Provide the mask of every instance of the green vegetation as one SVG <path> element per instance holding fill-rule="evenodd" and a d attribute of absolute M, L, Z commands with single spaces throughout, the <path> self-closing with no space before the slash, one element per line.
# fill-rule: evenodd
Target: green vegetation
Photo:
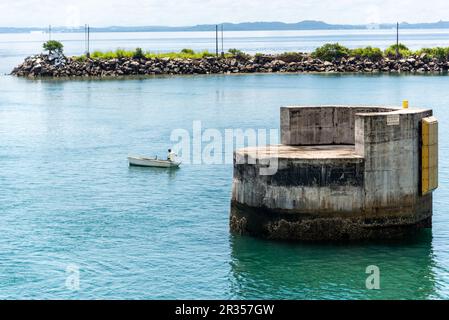
<path fill-rule="evenodd" d="M 194 50 L 185 48 L 181 50 L 181 53 L 184 54 L 188 54 L 193 55 L 195 54 Z"/>
<path fill-rule="evenodd" d="M 361 48 L 351 49 L 337 43 L 322 45 L 310 54 L 312 57 L 326 61 L 333 61 L 345 58 L 354 57 L 360 59 L 368 59 L 372 61 L 378 61 L 384 58 L 396 59 L 396 45 L 392 45 L 383 52 L 381 49 L 369 46 Z M 111 59 L 131 58 L 138 59 L 159 59 L 163 58 L 176 59 L 200 59 L 208 57 L 215 57 L 215 55 L 207 51 L 196 52 L 191 49 L 183 49 L 179 52 L 158 53 L 148 52 L 144 52 L 140 47 L 133 50 L 118 49 L 114 51 L 95 51 L 89 56 L 93 59 L 102 59 L 106 60 Z M 412 51 L 403 44 L 399 44 L 398 48 L 399 54 L 399 58 L 404 58 L 412 56 L 420 56 L 425 59 L 437 59 L 440 61 L 449 61 L 449 47 L 424 48 L 417 51 Z M 229 49 L 223 58 L 234 58 L 245 61 L 255 58 L 256 61 L 265 55 L 258 53 L 254 57 L 238 49 Z M 288 63 L 293 62 L 299 62 L 304 60 L 304 54 L 300 52 L 285 52 L 276 56 L 276 58 Z M 62 51 L 63 45 L 56 41 L 50 41 L 44 44 L 44 49 L 50 51 Z M 84 55 L 73 57 L 75 61 L 84 61 L 88 58 Z"/>
<path fill-rule="evenodd" d="M 416 55 L 420 56 L 424 54 L 426 58 L 435 58 L 439 60 L 440 61 L 445 61 L 449 60 L 449 47 L 437 47 L 433 48 L 424 48 L 415 52 Z"/>
<path fill-rule="evenodd" d="M 340 43 L 335 43 L 331 44 L 329 43 L 317 48 L 312 53 L 312 57 L 322 60 L 329 61 L 338 60 L 344 57 L 348 57 L 350 53 L 350 49 L 339 44 Z"/>
<path fill-rule="evenodd" d="M 180 52 L 158 53 L 146 53 L 145 56 L 148 59 L 162 58 L 181 59 L 198 59 L 215 56 L 215 55 L 207 51 L 196 52 L 192 50 L 189 51 L 191 52 Z"/>
<path fill-rule="evenodd" d="M 100 51 L 95 51 L 89 56 L 94 59 L 117 59 L 127 57 L 131 58 L 133 56 L 133 52 L 131 51 L 128 52 L 121 49 L 117 49 L 116 51 L 108 51 L 104 52 Z"/>
<path fill-rule="evenodd" d="M 177 58 L 184 59 L 199 59 L 207 57 L 215 56 L 207 51 L 196 52 L 190 49 L 184 49 L 180 52 L 156 53 L 148 52 L 144 52 L 141 48 L 137 48 L 133 51 L 131 51 L 122 49 L 118 49 L 114 51 L 95 51 L 90 55 L 92 59 L 102 59 L 106 60 L 113 59 L 129 58 L 140 59 L 144 58 L 148 59 L 163 58 L 169 58 L 173 59 Z M 80 56 L 74 57 L 75 60 L 80 61 L 84 61 L 86 58 L 85 54 Z"/>
<path fill-rule="evenodd" d="M 179 52 L 158 53 L 148 52 L 143 52 L 142 48 L 137 48 L 133 51 L 131 51 L 122 49 L 118 49 L 114 51 L 95 51 L 91 53 L 90 57 L 93 59 L 102 59 L 106 60 L 111 59 L 130 58 L 139 59 L 145 58 L 148 59 L 164 58 L 177 59 L 200 59 L 208 57 L 213 57 L 216 55 L 206 51 L 196 52 L 191 49 L 183 49 Z M 235 58 L 243 60 L 249 60 L 251 56 L 239 50 L 235 49 L 231 49 L 223 56 L 226 58 Z M 73 57 L 76 61 L 84 61 L 87 57 L 84 55 Z M 291 53 L 294 54 L 299 55 L 299 53 Z"/>
<path fill-rule="evenodd" d="M 331 61 L 338 60 L 344 57 L 354 57 L 364 59 L 368 59 L 372 61 L 378 61 L 384 58 L 388 58 L 393 59 L 397 58 L 397 50 L 398 52 L 398 58 L 405 58 L 413 56 L 420 56 L 424 54 L 426 60 L 435 58 L 441 61 L 449 61 L 449 47 L 424 48 L 417 51 L 413 51 L 403 44 L 389 46 L 384 52 L 378 48 L 369 46 L 352 50 L 337 43 L 333 44 L 326 44 L 318 48 L 312 53 L 312 57 L 327 61 Z"/>
<path fill-rule="evenodd" d="M 50 52 L 49 53 L 55 52 L 60 53 L 64 52 L 63 51 L 63 45 L 61 42 L 54 40 L 49 40 L 43 44 L 43 49 Z"/>
<path fill-rule="evenodd" d="M 136 48 L 133 54 L 133 58 L 136 59 L 141 59 L 145 58 L 145 55 L 142 49 L 140 48 Z"/>
<path fill-rule="evenodd" d="M 372 61 L 378 61 L 382 59 L 383 57 L 383 52 L 378 48 L 374 48 L 370 46 L 367 47 L 354 49 L 350 51 L 350 55 L 354 57 L 365 59 L 369 59 Z"/>
<path fill-rule="evenodd" d="M 400 58 L 408 57 L 412 55 L 414 53 L 407 48 L 404 44 L 399 43 L 398 45 L 393 45 L 387 48 L 384 53 L 387 57 L 393 58 L 397 56 L 397 52 L 398 53 Z"/>
<path fill-rule="evenodd" d="M 233 57 L 240 60 L 246 60 L 244 61 L 251 59 L 251 56 L 248 54 L 247 54 L 240 50 L 233 48 L 228 50 L 228 54 L 224 56 L 227 57 Z"/>

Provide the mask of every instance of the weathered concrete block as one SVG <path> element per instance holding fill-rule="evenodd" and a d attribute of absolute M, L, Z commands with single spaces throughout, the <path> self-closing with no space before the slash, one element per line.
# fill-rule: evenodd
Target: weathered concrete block
<path fill-rule="evenodd" d="M 310 240 L 393 238 L 402 236 L 419 228 L 431 226 L 432 194 L 422 195 L 420 186 L 421 152 L 421 120 L 432 115 L 431 110 L 384 107 L 361 107 L 321 106 L 317 107 L 281 107 L 281 145 L 271 147 L 277 155 L 278 169 L 271 175 L 261 175 L 260 171 L 263 166 L 257 161 L 273 155 L 256 148 L 247 148 L 236 151 L 235 156 L 234 172 L 230 228 L 235 232 L 272 238 Z M 257 159 L 250 163 L 244 163 L 242 159 Z"/>
<path fill-rule="evenodd" d="M 320 106 L 316 107 L 304 106 L 281 107 L 281 143 L 287 145 L 317 145 L 340 144 L 354 144 L 355 138 L 355 114 L 366 112 L 382 112 L 391 111 L 394 109 L 387 107 L 369 107 L 359 106 L 355 107 L 341 106 Z"/>

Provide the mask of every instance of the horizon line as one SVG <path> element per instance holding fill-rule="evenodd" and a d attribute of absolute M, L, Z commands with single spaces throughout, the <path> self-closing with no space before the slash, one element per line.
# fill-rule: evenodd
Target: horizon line
<path fill-rule="evenodd" d="M 336 27 L 340 26 L 345 27 L 354 27 L 379 26 L 393 26 L 399 23 L 400 26 L 409 25 L 409 26 L 418 25 L 428 25 L 444 23 L 449 23 L 449 20 L 443 20 L 428 22 L 410 22 L 404 21 L 400 22 L 383 22 L 377 23 L 373 22 L 367 23 L 330 23 L 320 20 L 303 20 L 295 22 L 271 21 L 253 21 L 231 22 L 210 23 L 206 23 L 191 25 L 115 25 L 95 26 L 91 26 L 91 28 L 103 29 L 120 28 L 165 28 L 170 29 L 195 28 L 207 26 L 224 25 L 229 25 L 236 26 L 248 24 L 272 24 L 293 25 L 297 25 L 303 23 L 312 23 L 330 26 L 331 27 Z M 71 30 L 69 29 L 83 29 L 86 24 L 75 26 L 53 25 L 50 24 L 45 26 L 0 26 L 0 29 L 41 29 L 46 30 L 50 26 L 54 28 Z"/>

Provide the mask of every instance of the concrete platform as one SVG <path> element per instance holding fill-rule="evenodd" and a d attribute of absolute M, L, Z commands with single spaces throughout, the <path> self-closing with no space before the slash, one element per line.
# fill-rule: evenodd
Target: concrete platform
<path fill-rule="evenodd" d="M 356 154 L 355 147 L 354 145 L 326 145 L 304 146 L 291 146 L 279 144 L 280 145 L 271 145 L 265 148 L 263 147 L 249 147 L 240 149 L 236 151 L 236 155 L 243 157 L 249 157 L 261 159 L 269 159 L 275 157 L 282 159 L 349 159 L 353 158 L 358 159 L 363 159 L 363 156 Z"/>
<path fill-rule="evenodd" d="M 304 240 L 350 240 L 396 238 L 425 227 L 430 227 L 432 218 L 432 192 L 422 194 L 421 189 L 421 151 L 422 147 L 421 128 L 422 119 L 432 116 L 432 111 L 427 109 L 402 109 L 391 107 L 306 106 L 281 108 L 281 144 L 264 147 L 253 147 L 237 150 L 234 155 L 234 170 L 230 225 L 233 232 L 275 239 Z M 262 173 L 267 166 L 267 160 L 275 161 L 277 169 L 268 175 Z"/>

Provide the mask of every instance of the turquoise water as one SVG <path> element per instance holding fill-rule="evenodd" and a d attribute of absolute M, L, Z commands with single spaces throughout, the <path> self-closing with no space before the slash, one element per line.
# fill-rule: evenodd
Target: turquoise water
<path fill-rule="evenodd" d="M 449 205 L 448 112 L 449 95 L 447 77 L 440 76 L 293 75 L 257 75 L 166 77 L 128 80 L 34 81 L 0 76 L 0 298 L 149 298 L 209 298 L 340 299 L 393 298 L 406 299 L 449 298 Z M 164 154 L 170 143 L 170 132 L 177 128 L 191 129 L 193 120 L 201 120 L 204 128 L 279 128 L 279 106 L 295 104 L 397 104 L 408 98 L 411 105 L 433 108 L 440 122 L 440 186 L 434 197 L 434 228 L 406 242 L 339 245 L 280 243 L 230 235 L 228 225 L 233 165 L 184 165 L 179 170 L 171 171 L 128 167 L 126 157 L 129 153 Z M 377 264 L 381 273 L 381 290 L 365 289 L 365 267 Z M 79 291 L 66 288 L 67 265 L 79 267 Z"/>

